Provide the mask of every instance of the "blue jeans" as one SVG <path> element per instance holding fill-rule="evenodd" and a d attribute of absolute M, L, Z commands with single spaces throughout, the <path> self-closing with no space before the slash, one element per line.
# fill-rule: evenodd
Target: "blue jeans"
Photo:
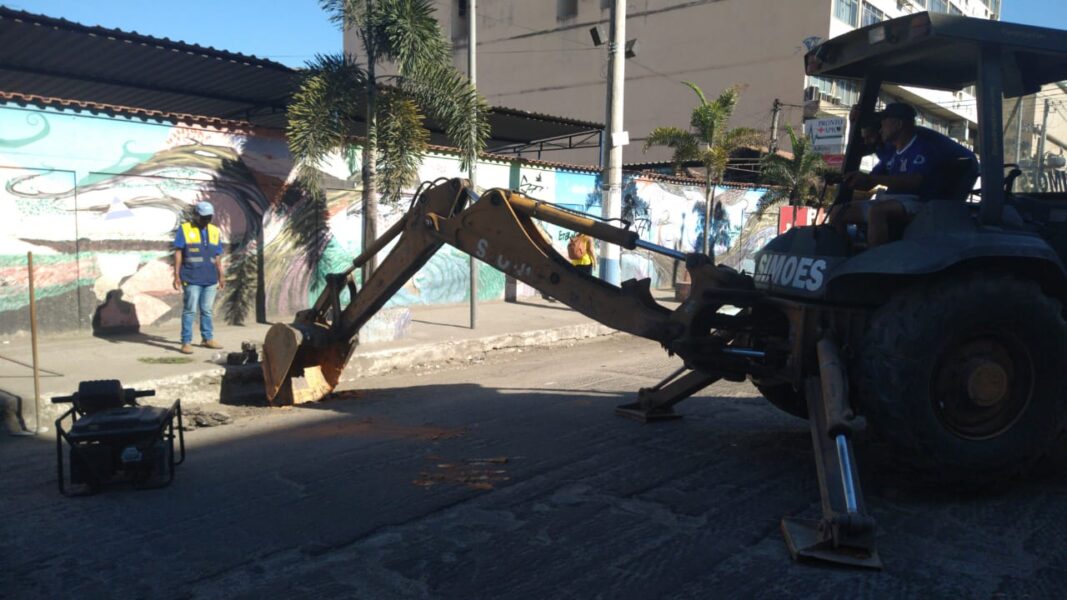
<path fill-rule="evenodd" d="M 215 300 L 217 288 L 217 284 L 206 285 L 185 284 L 183 287 L 183 309 L 181 321 L 181 341 L 182 345 L 191 343 L 194 319 L 198 308 L 200 313 L 200 330 L 203 341 L 213 340 L 213 307 Z"/>

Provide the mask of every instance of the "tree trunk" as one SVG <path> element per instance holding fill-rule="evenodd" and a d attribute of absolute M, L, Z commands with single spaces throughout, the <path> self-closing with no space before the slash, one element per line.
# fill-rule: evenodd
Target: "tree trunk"
<path fill-rule="evenodd" d="M 706 174 L 705 179 L 705 213 L 704 242 L 705 252 L 710 258 L 713 264 L 715 261 L 715 257 L 713 231 L 713 223 L 715 192 L 715 184 L 711 179 L 710 174 Z"/>
<path fill-rule="evenodd" d="M 368 83 L 366 92 L 367 108 L 366 118 L 367 128 L 366 142 L 362 159 L 362 176 L 363 192 L 362 196 L 363 212 L 363 249 L 367 248 L 377 239 L 378 199 L 376 175 L 377 141 L 377 133 L 376 110 L 378 93 L 375 72 L 376 50 L 373 46 L 373 37 L 369 31 L 364 41 L 368 52 L 367 61 Z M 377 267 L 378 259 L 374 255 L 363 265 L 361 273 L 364 286 Z M 367 2 L 368 20 L 372 20 L 373 2 Z"/>

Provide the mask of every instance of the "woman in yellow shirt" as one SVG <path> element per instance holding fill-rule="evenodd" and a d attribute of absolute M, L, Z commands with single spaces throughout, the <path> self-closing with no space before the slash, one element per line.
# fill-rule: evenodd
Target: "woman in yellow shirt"
<path fill-rule="evenodd" d="M 578 252 L 568 252 L 571 256 L 571 263 L 582 273 L 588 275 L 592 275 L 597 265 L 597 261 L 594 242 L 592 238 L 585 234 L 580 233 L 570 242 L 576 246 Z M 580 252 L 580 256 L 576 258 L 575 255 Z"/>

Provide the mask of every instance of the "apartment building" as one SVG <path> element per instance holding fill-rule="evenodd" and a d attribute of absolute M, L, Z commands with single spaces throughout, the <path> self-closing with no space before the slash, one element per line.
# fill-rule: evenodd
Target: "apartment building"
<path fill-rule="evenodd" d="M 1000 0 L 628 0 L 627 39 L 636 40 L 633 57 L 626 60 L 625 125 L 631 141 L 624 154 L 625 162 L 645 162 L 669 157 L 664 148 L 642 152 L 643 140 L 654 127 L 668 125 L 685 127 L 697 98 L 682 82 L 695 82 L 712 98 L 729 85 L 741 85 L 744 91 L 731 125 L 770 130 L 775 99 L 781 101 L 781 124 L 801 128 L 806 118 L 843 117 L 859 92 L 854 83 L 806 77 L 803 70 L 803 54 L 820 41 L 881 20 L 925 10 L 996 19 L 1000 11 Z M 607 78 L 607 45 L 595 46 L 589 30 L 599 24 L 607 31 L 612 0 L 477 0 L 478 86 L 491 104 L 593 121 L 604 121 Z M 894 87 L 890 96 L 916 104 L 926 124 L 965 141 L 974 138 L 975 100 L 967 91 L 954 93 Z M 456 67 L 466 70 L 468 26 L 472 18 L 467 0 L 438 0 L 439 20 L 454 42 Z M 556 159 L 594 164 L 600 158 L 595 149 L 562 152 Z"/>

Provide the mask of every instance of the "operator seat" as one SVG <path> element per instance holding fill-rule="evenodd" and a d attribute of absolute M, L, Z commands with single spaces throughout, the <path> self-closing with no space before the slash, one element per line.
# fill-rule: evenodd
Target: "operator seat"
<path fill-rule="evenodd" d="M 972 193 L 979 174 L 979 163 L 974 157 L 963 157 L 947 162 L 942 169 L 940 175 L 941 184 L 934 191 L 931 200 L 944 200 L 958 202 L 965 202 Z"/>
<path fill-rule="evenodd" d="M 963 205 L 972 193 L 980 172 L 978 161 L 972 157 L 963 157 L 949 161 L 942 165 L 935 175 L 940 183 L 926 198 L 931 202 L 943 202 Z M 895 241 L 903 238 L 904 231 L 912 222 L 903 223 L 891 223 L 889 229 L 889 240 Z"/>

